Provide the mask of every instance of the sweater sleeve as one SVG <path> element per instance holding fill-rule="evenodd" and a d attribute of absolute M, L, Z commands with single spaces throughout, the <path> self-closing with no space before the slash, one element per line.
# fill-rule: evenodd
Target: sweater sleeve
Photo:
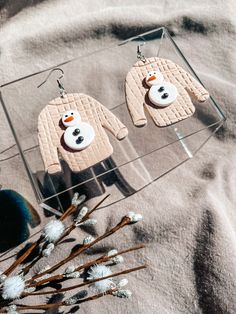
<path fill-rule="evenodd" d="M 128 130 L 124 124 L 108 109 L 104 106 L 98 102 L 96 100 L 97 112 L 102 126 L 112 133 L 118 140 L 121 140 L 125 138 L 128 134 Z"/>
<path fill-rule="evenodd" d="M 207 90 L 191 75 L 181 67 L 178 65 L 176 65 L 178 70 L 178 72 L 180 75 L 178 78 L 178 79 L 181 84 L 196 100 L 200 102 L 204 102 L 209 98 L 209 94 Z"/>
<path fill-rule="evenodd" d="M 131 116 L 133 122 L 135 126 L 142 126 L 146 125 L 147 121 L 144 110 L 145 96 L 146 91 L 143 87 L 143 83 L 137 75 L 137 73 L 132 69 L 128 74 L 126 78 L 125 89 L 126 87 L 126 98 L 127 106 Z M 143 101 L 139 101 L 139 99 L 143 99 Z"/>
<path fill-rule="evenodd" d="M 54 146 L 52 140 L 51 135 L 52 137 L 53 128 L 50 133 L 49 127 L 50 128 L 48 119 L 45 111 L 42 111 L 39 116 L 38 123 L 38 136 L 40 149 L 45 168 L 45 171 L 49 171 L 47 172 L 51 174 L 61 171 L 61 168 L 58 156 L 57 147 Z"/>

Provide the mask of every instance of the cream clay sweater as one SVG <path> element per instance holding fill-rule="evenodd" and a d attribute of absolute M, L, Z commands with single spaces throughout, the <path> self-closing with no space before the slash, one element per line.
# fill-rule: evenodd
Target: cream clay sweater
<path fill-rule="evenodd" d="M 134 125 L 139 126 L 144 126 L 147 122 L 145 111 L 148 112 L 157 126 L 162 127 L 167 126 L 187 118 L 194 114 L 195 108 L 190 97 L 190 96 L 200 103 L 206 101 L 209 97 L 209 93 L 195 78 L 178 65 L 170 60 L 156 57 L 154 57 L 145 59 L 145 62 L 139 61 L 135 63 L 127 75 L 126 80 L 126 95 L 127 103 Z M 161 72 L 165 81 L 169 82 L 175 85 L 179 94 L 176 100 L 170 105 L 164 108 L 153 106 L 148 99 L 147 95 L 149 88 L 145 83 L 145 78 L 148 72 L 148 71 L 157 70 Z"/>
<path fill-rule="evenodd" d="M 49 173 L 55 173 L 61 171 L 59 157 L 65 160 L 68 164 L 72 171 L 82 171 L 109 157 L 113 153 L 113 149 L 110 143 L 107 135 L 105 129 L 109 131 L 119 140 L 123 139 L 128 134 L 128 130 L 114 114 L 101 104 L 90 96 L 83 94 L 66 94 L 64 98 L 59 97 L 49 102 L 49 103 L 41 112 L 38 119 L 38 134 L 40 149 L 45 166 L 45 170 Z M 93 128 L 95 132 L 95 137 L 92 143 L 86 149 L 79 151 L 73 151 L 67 148 L 63 143 L 63 136 L 65 128 L 61 122 L 62 115 L 65 111 L 74 109 L 78 111 L 81 116 L 82 121 L 90 124 Z"/>

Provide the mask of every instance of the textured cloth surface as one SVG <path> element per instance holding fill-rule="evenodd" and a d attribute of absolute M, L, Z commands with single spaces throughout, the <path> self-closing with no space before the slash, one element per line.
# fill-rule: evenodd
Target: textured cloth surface
<path fill-rule="evenodd" d="M 134 124 L 138 126 L 147 124 L 147 120 L 145 116 L 144 109 L 148 109 L 147 110 L 157 126 L 161 127 L 170 125 L 189 117 L 194 113 L 195 108 L 188 94 L 189 92 L 198 102 L 204 102 L 209 96 L 208 92 L 192 76 L 179 66 L 170 60 L 161 58 L 146 58 L 145 62 L 141 61 L 136 62 L 127 75 L 126 80 L 126 90 L 127 104 L 134 123 Z M 158 70 L 163 74 L 164 80 L 173 84 L 177 87 L 178 93 L 177 99 L 170 105 L 165 108 L 162 108 L 152 105 L 147 95 L 149 88 L 144 81 L 148 72 L 154 70 Z"/>
<path fill-rule="evenodd" d="M 58 153 L 59 151 L 63 158 L 68 164 L 72 171 L 81 171 L 90 167 L 107 158 L 112 154 L 113 150 L 104 128 L 111 132 L 117 139 L 123 139 L 128 133 L 127 128 L 121 123 L 119 119 L 106 108 L 90 96 L 82 94 L 66 94 L 63 99 L 59 97 L 49 102 L 49 104 L 40 112 L 38 123 L 38 133 L 41 153 L 44 161 L 45 169 L 51 173 L 54 173 L 61 170 Z M 95 139 L 89 146 L 81 151 L 74 151 L 63 145 L 62 140 L 65 129 L 60 123 L 62 114 L 69 110 L 77 110 L 81 116 L 82 122 L 87 122 L 92 126 L 95 132 Z"/>
<path fill-rule="evenodd" d="M 123 300 L 107 297 L 80 307 L 79 313 L 111 314 L 115 313 L 186 314 L 192 313 L 217 314 L 236 313 L 236 235 L 236 195 L 235 191 L 236 181 L 235 159 L 236 155 L 235 141 L 236 137 L 235 125 L 236 119 L 235 95 L 236 67 L 236 5 L 235 0 L 224 1 L 220 0 L 201 1 L 197 0 L 162 1 L 118 0 L 91 1 L 61 0 L 25 1 L 1 1 L 0 72 L 0 81 L 3 83 L 43 69 L 79 55 L 85 54 L 87 50 L 103 48 L 113 41 L 124 39 L 163 25 L 167 26 L 179 46 L 188 60 L 202 80 L 207 89 L 222 106 L 228 118 L 226 125 L 210 140 L 194 158 L 140 192 L 113 206 L 100 211 L 95 215 L 99 222 L 93 233 L 100 234 L 118 221 L 119 217 L 129 210 L 140 212 L 144 217 L 144 223 L 127 229 L 104 242 L 105 248 L 115 246 L 119 248 L 125 247 L 137 242 L 144 242 L 148 248 L 135 255 L 138 261 L 143 260 L 148 262 L 149 268 L 145 271 L 129 275 L 129 287 L 133 292 L 132 300 Z M 0 141 L 1 153 L 1 162 L 0 183 L 7 187 L 13 187 L 35 202 L 33 194 L 9 128 L 1 107 L 1 116 L 0 123 L 1 137 Z M 112 69 L 116 66 L 115 58 L 108 60 L 104 69 L 110 81 L 114 80 Z M 58 247 L 53 256 L 59 259 L 65 252 L 67 245 Z M 105 95 L 113 100 L 116 96 L 116 89 L 112 89 Z M 138 264 L 132 259 L 132 255 L 126 258 L 126 266 Z M 22 91 L 22 101 L 20 107 L 15 109 L 16 115 L 27 103 L 23 101 L 24 91 Z M 36 93 L 29 104 L 34 108 L 37 104 Z M 78 74 L 70 76 L 70 82 L 78 80 Z M 104 252 L 104 246 L 98 246 L 97 251 Z M 34 304 L 42 302 L 41 298 L 33 300 Z M 125 77 L 116 78 L 124 81 Z M 80 232 L 79 241 L 83 238 Z M 91 78 L 96 75 L 91 73 Z"/>

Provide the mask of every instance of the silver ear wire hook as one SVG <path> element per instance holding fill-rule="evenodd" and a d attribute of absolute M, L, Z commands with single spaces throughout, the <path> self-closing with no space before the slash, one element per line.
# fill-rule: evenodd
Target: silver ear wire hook
<path fill-rule="evenodd" d="M 145 63 L 146 61 L 146 59 L 144 55 L 141 50 L 141 45 L 142 47 L 145 43 L 146 42 L 143 43 L 138 45 L 137 48 L 137 59 L 138 59 Z"/>
<path fill-rule="evenodd" d="M 58 87 L 59 87 L 60 95 L 63 98 L 64 97 L 66 93 L 64 88 L 61 82 L 60 81 L 64 76 L 64 71 L 60 68 L 55 68 L 51 70 L 44 81 L 39 85 L 36 87 L 38 88 L 42 86 L 42 85 L 46 83 L 49 78 L 54 71 L 59 71 L 61 72 L 61 76 L 57 79 Z"/>

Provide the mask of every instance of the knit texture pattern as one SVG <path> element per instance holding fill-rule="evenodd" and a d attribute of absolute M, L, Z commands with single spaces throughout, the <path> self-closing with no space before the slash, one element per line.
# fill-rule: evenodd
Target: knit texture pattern
<path fill-rule="evenodd" d="M 127 105 L 131 115 L 133 122 L 137 126 L 145 125 L 147 121 L 144 109 L 148 111 L 154 122 L 157 126 L 162 127 L 167 126 L 187 118 L 191 116 L 195 112 L 195 108 L 189 95 L 191 95 L 197 102 L 203 102 L 207 100 L 209 96 L 209 94 L 205 88 L 195 79 L 191 75 L 178 65 L 169 60 L 156 57 L 147 58 L 145 62 L 141 61 L 136 62 L 127 75 L 126 80 L 126 95 Z M 145 82 L 145 78 L 148 72 L 154 70 L 158 70 L 164 75 L 164 80 L 173 84 L 177 87 L 179 95 L 175 101 L 170 105 L 164 108 L 157 107 L 150 102 L 147 95 L 149 88 Z"/>
<path fill-rule="evenodd" d="M 81 171 L 90 167 L 109 157 L 113 152 L 113 148 L 110 143 L 107 135 L 105 129 L 111 132 L 117 139 L 121 140 L 128 134 L 128 130 L 114 114 L 93 98 L 84 94 L 78 94 L 66 94 L 64 98 L 59 97 L 49 102 L 49 104 L 40 112 L 38 120 L 38 134 L 40 149 L 46 170 L 50 173 L 54 173 L 61 170 L 59 156 L 66 161 L 72 171 Z M 94 128 L 95 134 L 95 138 L 91 145 L 80 151 L 76 151 L 72 150 L 65 145 L 63 140 L 63 136 L 65 129 L 61 122 L 62 113 L 71 109 L 79 111 L 82 121 L 88 123 Z"/>

